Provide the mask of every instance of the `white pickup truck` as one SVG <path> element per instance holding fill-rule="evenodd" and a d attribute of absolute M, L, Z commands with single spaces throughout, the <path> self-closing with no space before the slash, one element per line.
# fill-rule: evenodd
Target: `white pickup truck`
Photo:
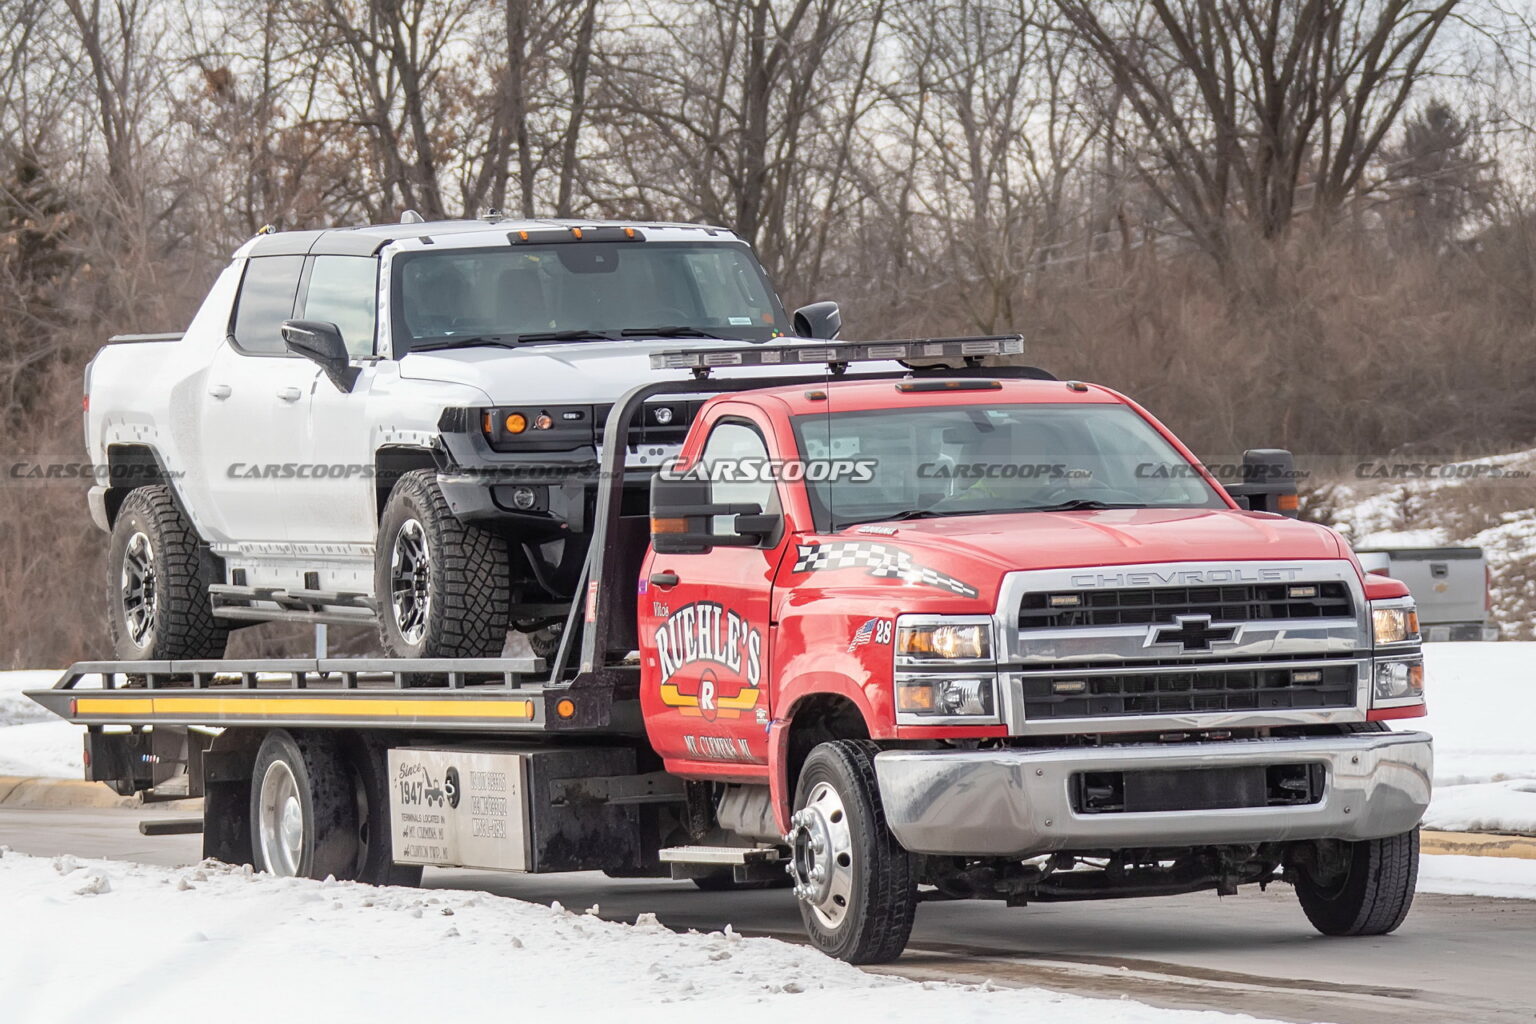
<path fill-rule="evenodd" d="M 602 428 L 611 402 L 654 372 L 649 356 L 658 350 L 785 337 L 836 338 L 841 320 L 835 303 L 816 303 L 788 316 L 748 245 L 727 229 L 700 225 L 480 220 L 260 234 L 237 251 L 183 334 L 114 337 L 87 367 L 85 430 L 90 458 L 111 472 L 89 493 L 93 520 L 110 534 L 110 625 L 118 658 L 130 661 L 221 657 L 229 629 L 258 621 L 377 624 L 388 653 L 404 657 L 495 657 L 511 628 L 524 631 L 537 655 L 554 651 L 586 553 Z M 626 461 L 643 480 L 676 449 L 702 399 L 648 404 Z"/>

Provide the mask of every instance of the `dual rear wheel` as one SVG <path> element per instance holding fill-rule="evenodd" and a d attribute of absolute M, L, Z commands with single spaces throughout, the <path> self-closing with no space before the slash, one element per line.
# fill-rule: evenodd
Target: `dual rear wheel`
<path fill-rule="evenodd" d="M 361 881 L 381 885 L 419 885 L 422 869 L 418 866 L 396 865 L 393 860 L 384 751 L 360 738 L 344 740 L 327 733 L 275 730 L 267 734 L 258 750 L 252 773 L 250 817 L 254 867 L 278 876 Z"/>

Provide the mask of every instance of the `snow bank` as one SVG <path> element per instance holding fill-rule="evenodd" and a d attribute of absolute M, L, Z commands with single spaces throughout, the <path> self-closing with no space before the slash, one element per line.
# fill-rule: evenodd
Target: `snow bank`
<path fill-rule="evenodd" d="M 1455 831 L 1491 831 L 1536 832 L 1536 738 L 1536 643 L 1522 642 L 1425 644 L 1427 694 L 1430 712 L 1427 718 L 1398 723 L 1403 728 L 1423 728 L 1435 737 L 1435 792 L 1425 827 Z"/>
<path fill-rule="evenodd" d="M 0 1003 L 9 1021 L 160 1023 L 185 1016 L 189 1007 L 222 1024 L 278 1020 L 366 1021 L 371 1024 L 482 1020 L 605 1020 L 750 1024 L 807 1018 L 922 1022 L 1021 1019 L 1067 1024 L 1235 1024 L 1255 1019 L 1218 1013 L 1162 1010 L 1125 1000 L 1099 1000 L 1032 989 L 1010 990 L 912 982 L 870 975 L 794 944 L 731 934 L 674 934 L 645 914 L 633 925 L 610 923 L 586 914 L 490 896 L 272 878 L 214 864 L 178 869 L 9 854 L 0 855 L 0 906 L 5 906 L 5 927 L 0 930 Z"/>
<path fill-rule="evenodd" d="M 0 776 L 53 777 L 79 779 L 83 774 L 81 728 L 61 721 L 23 694 L 24 690 L 49 688 L 58 680 L 59 672 L 53 670 L 0 672 Z"/>
<path fill-rule="evenodd" d="M 1421 859 L 1417 891 L 1428 893 L 1526 899 L 1536 899 L 1536 860 L 1479 856 L 1449 855 L 1425 856 Z"/>

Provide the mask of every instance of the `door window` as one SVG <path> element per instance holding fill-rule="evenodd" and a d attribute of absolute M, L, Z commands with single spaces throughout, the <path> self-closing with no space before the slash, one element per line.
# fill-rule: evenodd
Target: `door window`
<path fill-rule="evenodd" d="M 740 421 L 727 420 L 719 423 L 712 429 L 700 459 L 709 472 L 712 502 L 719 504 L 756 504 L 764 513 L 775 514 L 780 511 L 777 490 L 771 470 L 766 442 L 756 428 Z M 714 517 L 711 533 L 731 533 L 734 529 L 733 516 Z"/>
<path fill-rule="evenodd" d="M 240 292 L 232 332 L 236 347 L 244 353 L 258 355 L 286 355 L 287 351 L 280 329 L 282 322 L 292 317 L 300 274 L 303 267 L 304 257 L 296 255 L 249 257 Z"/>
<path fill-rule="evenodd" d="M 350 355 L 355 358 L 373 355 L 377 304 L 376 299 L 378 262 L 371 257 L 325 255 L 314 257 L 303 305 L 302 319 L 334 323 L 339 327 Z"/>

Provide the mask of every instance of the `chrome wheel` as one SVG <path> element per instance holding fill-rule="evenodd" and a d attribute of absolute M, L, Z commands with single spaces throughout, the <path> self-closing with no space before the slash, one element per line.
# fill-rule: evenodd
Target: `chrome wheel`
<path fill-rule="evenodd" d="M 303 851 L 305 819 L 302 801 L 297 783 L 289 764 L 278 759 L 268 767 L 261 781 L 257 829 L 264 866 L 274 875 L 290 877 L 299 875 Z"/>
<path fill-rule="evenodd" d="M 809 906 L 822 925 L 830 929 L 837 929 L 846 918 L 853 895 L 854 846 L 846 809 L 842 797 L 830 783 L 823 781 L 816 784 L 808 796 L 805 806 L 794 814 L 786 840 L 791 847 L 791 861 L 787 868 L 794 881 L 794 892 L 798 898 Z"/>
<path fill-rule="evenodd" d="M 120 578 L 122 608 L 129 637 L 134 644 L 141 648 L 148 646 L 154 630 L 157 607 L 157 579 L 155 550 L 147 534 L 141 531 L 133 534 L 125 547 Z"/>
<path fill-rule="evenodd" d="M 425 635 L 431 609 L 430 568 L 430 554 L 424 529 L 419 521 L 413 518 L 405 521 L 398 530 L 391 551 L 390 574 L 392 611 L 401 637 L 408 644 L 419 644 Z"/>

